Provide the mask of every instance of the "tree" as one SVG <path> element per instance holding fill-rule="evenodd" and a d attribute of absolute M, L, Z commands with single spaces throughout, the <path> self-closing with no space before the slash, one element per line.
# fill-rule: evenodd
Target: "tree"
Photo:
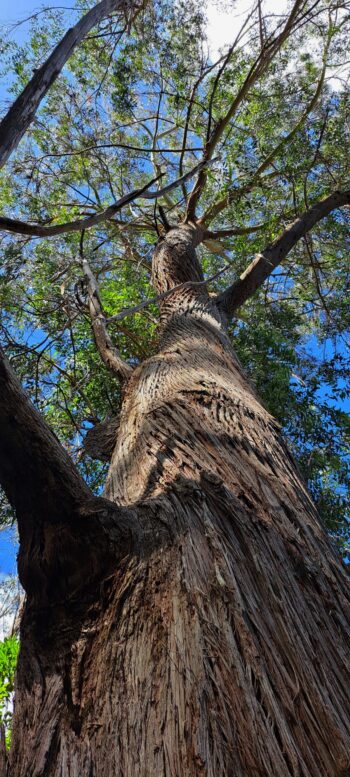
<path fill-rule="evenodd" d="M 6 773 L 14 777 L 179 775 L 217 777 L 346 775 L 349 770 L 349 694 L 347 680 L 349 620 L 346 570 L 326 532 L 276 420 L 268 410 L 275 402 L 314 484 L 337 516 L 330 529 L 344 537 L 345 446 L 349 427 L 341 410 L 330 416 L 335 443 L 325 451 L 318 391 L 324 362 L 316 367 L 308 355 L 298 359 L 311 387 L 301 396 L 290 381 L 294 357 L 285 355 L 271 384 L 294 399 L 261 401 L 232 347 L 236 340 L 248 366 L 259 336 L 264 359 L 287 337 L 291 353 L 307 331 L 346 338 L 348 323 L 345 252 L 350 198 L 346 152 L 347 90 L 334 93 L 326 84 L 327 74 L 343 61 L 350 18 L 345 6 L 296 1 L 283 17 L 264 16 L 260 3 L 248 14 L 231 47 L 214 64 L 205 53 L 203 12 L 194 5 L 149 4 L 121 24 L 121 11 L 107 18 L 76 48 L 39 109 L 1 181 L 4 269 L 1 278 L 5 353 L 0 365 L 0 481 L 18 520 L 20 543 L 18 570 L 26 594 L 16 686 L 13 739 Z M 32 66 L 62 35 L 63 16 L 47 11 L 43 23 L 35 16 L 30 52 L 3 45 L 24 91 L 17 103 L 25 106 Z M 325 379 L 336 389 L 344 353 L 334 352 Z M 8 147 L 6 115 L 0 133 L 4 149 Z M 103 494 L 100 489 L 105 470 L 95 459 L 109 462 Z M 90 458 L 77 455 L 76 436 L 88 453 Z M 310 414 L 308 399 L 313 395 L 318 402 Z M 314 54 L 304 52 L 311 39 Z"/>

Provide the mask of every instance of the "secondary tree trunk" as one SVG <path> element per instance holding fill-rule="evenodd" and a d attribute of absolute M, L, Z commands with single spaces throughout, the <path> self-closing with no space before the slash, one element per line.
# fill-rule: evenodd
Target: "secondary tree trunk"
<path fill-rule="evenodd" d="M 160 350 L 134 372 L 127 385 L 119 429 L 106 486 L 106 498 L 137 510 L 141 541 L 114 569 L 101 570 L 100 584 L 87 585 L 84 596 L 52 597 L 52 604 L 29 596 L 22 625 L 22 643 L 17 680 L 14 732 L 8 774 L 12 777 L 286 777 L 333 777 L 350 775 L 349 618 L 346 575 L 327 538 L 277 425 L 258 400 L 229 344 L 220 314 L 205 289 L 194 249 L 201 237 L 190 225 L 169 233 L 154 253 L 154 283 L 159 292 L 190 280 L 198 285 L 181 287 L 163 302 Z"/>

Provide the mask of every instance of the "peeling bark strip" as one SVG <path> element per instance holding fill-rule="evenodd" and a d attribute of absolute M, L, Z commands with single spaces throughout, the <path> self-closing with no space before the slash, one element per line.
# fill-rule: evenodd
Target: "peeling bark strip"
<path fill-rule="evenodd" d="M 18 144 L 31 123 L 40 104 L 51 86 L 57 78 L 65 64 L 77 46 L 95 25 L 114 12 L 128 9 L 127 0 L 103 0 L 82 17 L 78 23 L 67 32 L 45 62 L 36 72 L 23 91 L 12 105 L 0 124 L 0 167 L 2 167 Z"/>

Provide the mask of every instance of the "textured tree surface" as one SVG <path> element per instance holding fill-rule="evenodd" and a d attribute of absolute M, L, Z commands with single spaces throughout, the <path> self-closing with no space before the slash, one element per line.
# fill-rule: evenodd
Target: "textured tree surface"
<path fill-rule="evenodd" d="M 260 0 L 247 13 L 231 45 L 213 62 L 206 45 L 202 2 L 82 0 L 70 30 L 62 22 L 67 9 L 48 9 L 35 15 L 28 50 L 0 40 L 16 99 L 0 123 L 0 166 L 12 157 L 0 177 L 0 307 L 0 484 L 17 519 L 20 543 L 18 571 L 26 596 L 22 617 L 11 748 L 8 753 L 0 730 L 0 777 L 350 777 L 349 601 L 347 571 L 324 529 L 324 520 L 344 551 L 348 528 L 344 495 L 350 490 L 346 456 L 350 427 L 342 409 L 319 400 L 326 383 L 335 398 L 345 396 L 344 345 L 349 330 L 346 258 L 350 196 L 347 155 L 348 105 L 345 85 L 334 94 L 329 78 L 345 82 L 350 20 L 347 7 L 337 0 L 294 0 L 275 15 L 264 12 Z M 343 350 L 315 365 L 313 358 L 294 355 L 304 338 L 340 339 Z M 259 366 L 269 390 L 261 401 L 235 353 L 238 348 Z M 301 451 L 299 460 L 320 508 L 321 520 L 271 410 L 277 416 Z M 279 377 L 270 378 L 275 353 Z M 261 336 L 271 323 L 275 328 L 270 338 Z"/>
<path fill-rule="evenodd" d="M 51 586 L 48 598 L 39 580 L 53 547 L 76 548 L 66 537 L 74 532 L 57 518 L 43 532 L 35 560 L 38 583 L 29 594 L 22 626 L 22 643 L 17 680 L 14 733 L 8 770 L 10 777 L 110 777 L 117 774 L 126 777 L 254 777 L 333 777 L 350 774 L 350 697 L 347 676 L 349 661 L 349 618 L 346 575 L 327 538 L 275 421 L 261 405 L 229 344 L 221 314 L 203 286 L 195 252 L 199 231 L 189 225 L 170 232 L 160 243 L 153 258 L 153 279 L 158 292 L 190 280 L 195 283 L 168 295 L 162 306 L 162 334 L 159 352 L 136 369 L 126 385 L 120 423 L 104 496 L 119 506 L 99 534 L 94 530 L 96 515 L 80 519 L 80 544 L 72 565 L 81 563 L 81 578 Z M 124 510 L 132 539 L 129 547 L 115 538 L 114 523 Z M 93 542 L 100 567 L 90 572 L 85 556 L 90 557 Z M 103 564 L 103 542 L 110 549 Z"/>

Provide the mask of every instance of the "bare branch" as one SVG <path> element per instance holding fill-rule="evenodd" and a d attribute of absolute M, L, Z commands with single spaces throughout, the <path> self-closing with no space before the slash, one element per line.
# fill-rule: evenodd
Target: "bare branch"
<path fill-rule="evenodd" d="M 181 177 L 183 174 L 183 166 L 184 156 L 187 149 L 186 148 L 188 134 L 191 114 L 197 90 L 204 78 L 219 64 L 223 57 L 220 57 L 218 61 L 217 61 L 207 68 L 204 68 L 195 82 L 192 88 L 187 110 L 183 135 L 182 147 L 179 162 L 179 170 Z M 184 182 L 182 185 L 182 189 L 184 197 L 187 198 L 187 192 Z M 203 151 L 203 147 L 199 149 L 192 149 L 193 151 L 198 150 Z"/>
<path fill-rule="evenodd" d="M 327 65 L 327 56 L 331 39 L 330 33 L 328 33 L 325 49 L 323 56 L 323 64 L 315 92 L 299 119 L 290 132 L 281 139 L 281 140 L 259 166 L 248 183 L 242 186 L 227 192 L 224 197 L 219 200 L 210 207 L 201 218 L 201 223 L 208 224 L 221 212 L 244 194 L 248 194 L 259 181 L 262 175 L 265 171 L 283 150 L 289 142 L 293 139 L 317 104 L 321 95 L 324 83 Z"/>
<path fill-rule="evenodd" d="M 0 168 L 4 165 L 12 152 L 17 146 L 32 121 L 41 102 L 51 86 L 57 78 L 76 47 L 95 25 L 114 12 L 128 9 L 127 0 L 102 0 L 80 19 L 78 23 L 67 32 L 41 67 L 37 70 L 25 88 L 12 105 L 0 124 Z"/>
<path fill-rule="evenodd" d="M 96 225 L 111 219 L 119 211 L 126 205 L 138 199 L 146 199 L 148 200 L 157 199 L 167 194 L 192 177 L 205 165 L 214 163 L 216 159 L 198 163 L 192 170 L 188 172 L 180 178 L 168 184 L 161 189 L 154 191 L 148 191 L 149 187 L 165 174 L 163 172 L 155 178 L 148 182 L 145 186 L 135 190 L 122 197 L 116 202 L 103 211 L 87 218 L 53 226 L 47 226 L 35 225 L 18 220 L 9 218 L 4 216 L 0 217 L 0 229 L 14 233 L 32 236 L 44 237 L 48 237 L 70 232 L 85 230 Z"/>
<path fill-rule="evenodd" d="M 208 120 L 206 142 L 209 143 L 211 136 L 211 130 L 212 116 L 214 100 L 219 82 L 223 74 L 231 59 L 232 55 L 236 48 L 240 40 L 243 33 L 255 11 L 254 6 L 252 10 L 246 17 L 233 43 L 230 47 L 218 72 L 215 79 L 212 91 L 210 96 L 208 108 Z"/>
<path fill-rule="evenodd" d="M 37 165 L 47 159 L 84 155 L 94 151 L 114 149 L 120 149 L 140 152 L 142 154 L 147 153 L 154 154 L 155 152 L 168 153 L 173 154 L 182 152 L 183 148 L 171 148 L 156 146 L 145 148 L 142 147 L 120 142 L 116 142 L 114 143 L 108 143 L 94 144 L 72 151 L 67 151 L 47 153 L 38 158 L 34 158 L 35 163 Z M 202 146 L 190 147 L 184 149 L 185 152 L 199 152 L 204 150 Z M 33 157 L 28 157 L 24 162 L 33 161 Z M 168 134 L 170 134 L 170 130 L 167 130 Z M 171 130 L 174 131 L 175 127 Z"/>
<path fill-rule="evenodd" d="M 118 351 L 114 346 L 107 330 L 106 319 L 101 302 L 98 283 L 84 254 L 83 247 L 84 232 L 82 232 L 80 244 L 80 255 L 82 267 L 87 287 L 89 302 L 89 311 L 95 340 L 97 348 L 103 362 L 113 373 L 117 375 L 121 381 L 127 379 L 132 374 L 132 368 L 123 360 Z"/>
<path fill-rule="evenodd" d="M 334 210 L 350 203 L 350 189 L 343 191 L 336 191 L 324 199 L 317 202 L 285 229 L 281 236 L 268 246 L 262 253 L 258 254 L 236 282 L 225 291 L 217 297 L 217 304 L 229 318 L 233 316 L 238 308 L 258 289 L 300 239 L 316 224 Z"/>
<path fill-rule="evenodd" d="M 218 239 L 254 233 L 260 231 L 268 226 L 269 222 L 266 222 L 261 224 L 244 227 L 234 227 L 230 228 L 211 231 L 212 230 L 205 230 L 203 239 L 203 243 L 209 239 Z"/>
<path fill-rule="evenodd" d="M 240 90 L 233 100 L 229 109 L 226 113 L 217 123 L 206 143 L 203 159 L 205 161 L 210 160 L 226 128 L 231 120 L 246 97 L 249 91 L 256 82 L 264 73 L 293 30 L 297 21 L 299 11 L 302 6 L 302 0 L 295 0 L 292 10 L 281 33 L 271 40 L 266 41 L 264 47 L 251 67 Z M 187 219 L 192 222 L 195 218 L 197 204 L 206 182 L 206 172 L 203 168 L 199 174 L 188 200 L 187 207 Z"/>

